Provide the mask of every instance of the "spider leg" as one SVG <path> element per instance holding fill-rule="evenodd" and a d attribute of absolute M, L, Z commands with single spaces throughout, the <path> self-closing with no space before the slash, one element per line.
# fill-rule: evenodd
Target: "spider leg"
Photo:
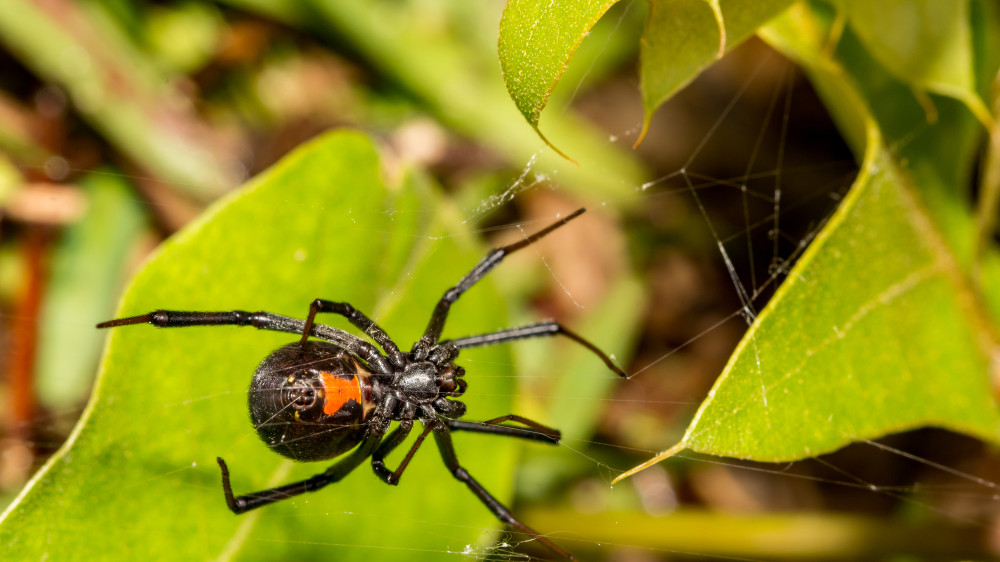
<path fill-rule="evenodd" d="M 595 354 L 615 373 L 621 377 L 627 379 L 628 375 L 614 363 L 612 359 L 595 345 L 556 322 L 548 321 L 534 324 L 450 340 L 441 341 L 440 344 L 450 344 L 460 349 L 496 345 L 518 340 L 559 335 L 564 336 L 580 344 Z"/>
<path fill-rule="evenodd" d="M 581 208 L 543 229 L 515 243 L 493 250 L 485 257 L 453 287 L 446 291 L 436 306 L 424 334 L 414 346 L 413 351 L 418 355 L 417 359 L 423 359 L 422 355 L 439 340 L 451 306 L 461 295 L 493 269 L 508 255 L 531 244 L 582 214 L 586 210 Z"/>
<path fill-rule="evenodd" d="M 412 429 L 413 421 L 406 420 L 401 422 L 399 427 L 390 434 L 373 453 L 371 464 L 377 476 L 388 484 L 397 485 L 403 473 L 414 455 L 432 429 L 433 425 L 427 425 L 418 437 L 397 469 L 390 472 L 384 462 L 387 456 L 406 439 Z"/>
<path fill-rule="evenodd" d="M 464 483 L 491 512 L 500 520 L 537 540 L 552 551 L 567 559 L 574 559 L 571 555 L 551 541 L 515 518 L 506 507 L 481 486 L 460 464 L 455 453 L 448 425 L 436 420 L 430 423 L 433 429 L 435 440 L 445 464 L 455 478 Z"/>
<path fill-rule="evenodd" d="M 342 479 L 360 465 L 378 446 L 383 434 L 372 432 L 365 439 L 360 446 L 349 455 L 333 465 L 322 473 L 317 474 L 308 479 L 261 491 L 238 496 L 234 495 L 231 487 L 229 470 L 227 465 L 221 457 L 216 458 L 221 470 L 223 488 L 227 504 L 230 510 L 237 514 L 241 514 L 253 509 L 309 492 L 313 492 Z"/>
<path fill-rule="evenodd" d="M 513 414 L 509 414 L 481 422 L 484 426 L 505 427 L 501 425 L 503 422 L 512 421 L 523 425 L 537 432 L 548 436 L 548 437 L 557 441 L 561 438 L 561 432 L 554 428 L 549 427 L 519 415 Z"/>
<path fill-rule="evenodd" d="M 393 369 L 386 357 L 382 355 L 374 345 L 345 331 L 325 325 L 312 325 L 306 333 L 305 323 L 300 320 L 267 312 L 225 311 L 185 311 L 157 310 L 147 314 L 116 319 L 97 324 L 97 328 L 108 328 L 147 323 L 160 327 L 220 326 L 228 325 L 237 326 L 252 326 L 262 330 L 302 334 L 307 333 L 338 345 L 347 351 L 365 360 L 374 372 L 382 374 L 392 373 Z"/>
<path fill-rule="evenodd" d="M 466 431 L 489 434 L 506 436 L 555 444 L 559 442 L 561 434 L 558 430 L 542 425 L 517 415 L 509 415 L 481 422 L 474 422 L 442 418 L 441 421 L 447 425 L 451 431 Z M 526 428 L 503 425 L 497 425 L 505 421 L 513 421 L 523 424 Z"/>
<path fill-rule="evenodd" d="M 356 309 L 351 304 L 344 302 L 337 302 L 320 299 L 316 299 L 310 305 L 310 309 L 306 320 L 301 343 L 304 344 L 313 325 L 316 314 L 321 313 L 331 313 L 343 316 L 353 325 L 362 330 L 380 345 L 392 362 L 397 366 L 401 366 L 406 362 L 398 347 L 383 329 L 364 314 Z"/>

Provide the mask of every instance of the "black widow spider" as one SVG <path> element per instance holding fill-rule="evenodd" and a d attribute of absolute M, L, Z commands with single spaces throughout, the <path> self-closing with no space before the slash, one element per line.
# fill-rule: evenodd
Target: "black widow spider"
<path fill-rule="evenodd" d="M 511 253 L 527 246 L 585 212 L 580 209 L 516 243 L 493 250 L 439 300 L 423 335 L 407 353 L 403 353 L 383 329 L 350 304 L 317 299 L 311 303 L 306 322 L 272 313 L 236 311 L 206 312 L 158 310 L 147 314 L 111 320 L 97 325 L 101 329 L 149 322 L 158 327 L 177 327 L 234 325 L 303 335 L 299 340 L 279 348 L 262 361 L 252 378 L 248 400 L 252 422 L 262 440 L 271 450 L 297 461 L 323 461 L 355 450 L 323 472 L 305 480 L 241 496 L 233 495 L 228 467 L 222 458 L 218 458 L 227 506 L 236 514 L 322 488 L 343 478 L 369 457 L 376 475 L 389 485 L 396 485 L 417 449 L 432 432 L 444 462 L 455 478 L 464 483 L 494 515 L 568 559 L 571 555 L 514 517 L 508 510 L 459 465 L 449 433 L 460 430 L 557 443 L 561 432 L 516 415 L 507 415 L 482 422 L 460 421 L 467 407 L 456 399 L 465 393 L 464 369 L 454 363 L 461 349 L 501 344 L 517 340 L 561 334 L 577 342 L 599 356 L 609 368 L 622 377 L 627 375 L 594 345 L 555 322 L 550 321 L 451 340 L 439 340 L 452 303 Z M 369 342 L 337 328 L 313 323 L 317 313 L 339 314 L 381 346 L 384 354 Z M 388 470 L 384 459 L 407 438 L 416 419 L 425 427 L 395 471 Z M 386 436 L 392 421 L 399 421 L 398 427 Z M 525 427 L 500 425 L 510 420 Z M 326 341 L 308 340 L 310 335 Z"/>

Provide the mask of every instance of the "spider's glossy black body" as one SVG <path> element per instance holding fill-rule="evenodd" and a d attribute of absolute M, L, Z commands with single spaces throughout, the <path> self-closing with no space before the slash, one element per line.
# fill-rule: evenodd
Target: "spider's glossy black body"
<path fill-rule="evenodd" d="M 298 461 L 318 461 L 336 457 L 356 447 L 363 439 L 367 420 L 374 408 L 371 373 L 352 356 L 335 344 L 319 341 L 308 341 L 303 345 L 297 342 L 279 348 L 265 359 L 256 370 L 251 383 L 248 399 L 251 420 L 263 442 L 275 452 Z"/>
<path fill-rule="evenodd" d="M 453 477 L 463 482 L 498 519 L 533 537 L 557 554 L 571 559 L 571 555 L 517 519 L 460 466 L 449 435 L 454 431 L 467 431 L 557 443 L 561 433 L 520 416 L 506 415 L 483 422 L 460 421 L 467 408 L 459 399 L 467 389 L 463 368 L 454 363 L 461 349 L 506 343 L 516 340 L 560 334 L 580 343 L 598 355 L 611 369 L 623 377 L 625 373 L 595 346 L 555 322 L 546 322 L 452 340 L 439 340 L 451 306 L 460 296 L 511 253 L 530 244 L 585 212 L 581 209 L 516 243 L 493 250 L 440 299 L 436 306 L 423 336 L 403 353 L 383 329 L 348 303 L 313 300 L 306 321 L 264 312 L 194 312 L 159 310 L 143 315 L 118 319 L 98 324 L 99 328 L 148 323 L 161 327 L 234 325 L 301 334 L 297 341 L 277 349 L 261 362 L 252 380 L 248 399 L 252 422 L 262 440 L 273 451 L 299 461 L 316 461 L 343 457 L 325 471 L 303 481 L 240 496 L 233 495 L 227 464 L 219 457 L 226 503 L 233 512 L 240 513 L 336 483 L 369 457 L 375 474 L 388 484 L 397 485 L 411 458 L 430 433 Z M 318 312 L 342 315 L 380 346 L 333 327 L 313 323 Z M 396 470 L 388 470 L 384 459 L 407 438 L 417 420 L 424 428 Z M 391 422 L 399 424 L 389 433 Z M 309 340 L 310 335 L 323 341 Z"/>

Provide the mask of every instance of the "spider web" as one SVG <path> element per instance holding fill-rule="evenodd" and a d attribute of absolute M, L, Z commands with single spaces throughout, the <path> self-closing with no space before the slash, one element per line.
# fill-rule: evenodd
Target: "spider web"
<path fill-rule="evenodd" d="M 803 101 L 802 77 L 787 63 L 751 44 L 737 51 L 659 111 L 658 125 L 667 131 L 684 130 L 685 113 L 705 98 L 722 97 L 710 112 L 715 118 L 704 122 L 703 133 L 689 135 L 696 143 L 675 151 L 675 163 L 662 165 L 663 174 L 634 188 L 644 210 L 628 216 L 626 229 L 651 216 L 699 216 L 704 235 L 715 251 L 715 294 L 703 299 L 701 315 L 684 327 L 673 326 L 673 344 L 664 349 L 641 339 L 629 380 L 605 407 L 604 422 L 597 430 L 598 440 L 567 440 L 563 445 L 598 467 L 595 476 L 577 484 L 576 508 L 581 512 L 604 511 L 617 497 L 605 484 L 621 469 L 605 463 L 603 448 L 629 449 L 620 439 L 628 423 L 637 423 L 635 410 L 647 410 L 678 425 L 708 389 L 703 378 L 701 390 L 678 396 L 676 389 L 661 390 L 702 368 L 702 378 L 719 372 L 725 355 L 716 356 L 715 367 L 692 365 L 700 347 L 724 339 L 734 346 L 743 326 L 748 328 L 846 193 L 856 172 L 844 147 L 798 145 L 826 141 L 789 129 L 815 126 L 815 110 L 795 107 L 817 103 L 812 99 Z M 996 483 L 954 466 L 985 461 L 980 443 L 939 430 L 927 429 L 873 441 L 863 440 L 832 455 L 780 466 L 730 461 L 689 454 L 678 455 L 701 466 L 696 469 L 655 467 L 651 473 L 637 475 L 634 486 L 648 515 L 674 513 L 683 490 L 692 488 L 722 509 L 757 511 L 818 508 L 824 500 L 857 513 L 860 520 L 905 506 L 951 522 L 945 526 L 989 529 L 988 508 L 996 499 Z M 582 307 L 586 313 L 599 314 L 575 296 L 572 276 L 545 264 L 545 268 L 566 302 L 561 313 L 571 316 Z M 551 174 L 533 172 L 533 158 L 510 189 L 518 192 L 522 206 Z M 680 439 L 677 426 L 666 440 L 660 434 L 639 447 L 651 454 Z M 646 554 L 637 554 L 624 545 L 600 544 L 599 552 L 626 551 L 638 557 L 667 554 L 655 549 L 636 549 Z M 629 141 L 640 125 L 634 124 L 609 137 L 610 142 Z M 709 559 L 725 551 L 670 553 Z M 718 88 L 726 72 L 731 80 L 726 88 Z M 521 472 L 537 470 L 529 458 Z M 767 407 L 767 389 L 761 381 L 761 394 Z M 527 177 L 541 178 L 530 185 L 521 181 Z M 521 386 L 545 393 L 530 382 Z M 815 148 L 812 161 L 802 153 Z M 671 241 L 673 251 L 686 245 Z M 581 534 L 566 528 L 568 538 Z"/>

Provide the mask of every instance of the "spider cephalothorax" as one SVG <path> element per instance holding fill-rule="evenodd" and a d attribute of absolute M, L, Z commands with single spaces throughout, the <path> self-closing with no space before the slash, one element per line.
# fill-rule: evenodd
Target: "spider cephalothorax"
<path fill-rule="evenodd" d="M 555 322 L 545 322 L 452 340 L 440 340 L 451 305 L 509 254 L 528 245 L 585 212 L 581 209 L 516 243 L 493 250 L 439 300 L 424 333 L 405 354 L 381 327 L 348 303 L 314 299 L 305 321 L 266 312 L 227 311 L 219 312 L 160 311 L 103 322 L 97 328 L 149 323 L 159 327 L 177 327 L 230 325 L 301 334 L 299 340 L 277 349 L 261 362 L 254 375 L 248 397 L 251 419 L 262 441 L 274 452 L 299 461 L 324 460 L 348 454 L 328 469 L 306 480 L 240 496 L 233 495 L 227 464 L 219 458 L 225 497 L 230 510 L 241 513 L 338 482 L 369 457 L 377 477 L 395 486 L 414 454 L 431 432 L 450 473 L 464 484 L 502 521 L 533 537 L 556 553 L 571 559 L 568 553 L 517 519 L 460 466 L 452 444 L 451 431 L 467 431 L 558 443 L 560 432 L 514 414 L 479 422 L 460 421 L 467 408 L 458 399 L 467 389 L 464 369 L 454 363 L 461 349 L 500 344 L 527 338 L 563 335 L 587 347 L 623 378 L 625 374 L 597 347 Z M 407 438 L 417 420 L 425 427 L 395 471 L 386 468 L 385 458 Z M 378 345 L 334 327 L 313 323 L 318 313 L 330 313 L 343 316 Z M 392 422 L 399 422 L 395 430 L 388 432 Z M 511 420 L 521 426 L 501 425 Z"/>

